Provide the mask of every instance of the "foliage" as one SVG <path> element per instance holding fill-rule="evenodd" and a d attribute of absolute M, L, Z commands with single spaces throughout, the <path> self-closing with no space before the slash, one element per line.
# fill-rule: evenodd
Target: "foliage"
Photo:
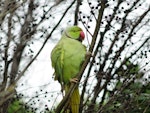
<path fill-rule="evenodd" d="M 20 101 L 22 100 L 19 100 L 15 98 L 14 100 L 13 98 L 13 100 L 9 106 L 7 110 L 8 113 L 31 113 L 36 112 L 36 109 L 29 106 L 30 105 L 26 105 L 22 102 Z"/>
<path fill-rule="evenodd" d="M 81 98 L 80 107 L 80 112 L 89 113 L 93 112 L 98 113 L 116 112 L 133 113 L 133 112 L 140 113 L 148 113 L 150 105 L 149 98 L 150 88 L 149 84 L 150 80 L 150 62 L 149 58 L 150 54 L 150 18 L 149 20 L 150 12 L 150 4 L 149 0 L 92 0 L 93 1 L 87 0 L 49 0 L 51 1 L 43 0 L 42 1 L 36 0 L 1 0 L 0 3 L 0 68 L 0 112 L 5 113 L 9 106 L 15 104 L 19 105 L 17 101 L 13 103 L 12 98 L 19 94 L 24 102 L 31 107 L 35 104 L 37 104 L 33 107 L 37 108 L 37 112 L 47 112 L 56 111 L 60 112 L 61 110 L 66 108 L 65 103 L 67 103 L 68 97 L 65 97 L 60 103 L 61 93 L 60 89 L 56 91 L 46 89 L 47 86 L 54 87 L 54 81 L 52 81 L 48 84 L 45 83 L 34 91 L 31 87 L 21 91 L 17 90 L 18 89 L 26 86 L 27 82 L 20 85 L 21 81 L 25 76 L 30 75 L 29 71 L 34 69 L 33 65 L 46 45 L 53 45 L 59 38 L 64 28 L 70 25 L 79 25 L 86 32 L 86 39 L 84 43 L 88 51 L 92 53 L 92 57 L 88 56 L 85 61 L 80 72 L 78 74 Z M 35 93 L 29 96 L 27 92 L 31 91 Z M 69 95 L 74 86 L 73 84 L 72 88 L 68 94 Z M 50 77 L 52 80 L 52 71 Z M 28 80 L 30 80 L 29 76 Z"/>
<path fill-rule="evenodd" d="M 148 113 L 150 112 L 148 108 L 149 108 L 150 104 L 149 105 L 150 95 L 149 96 L 150 89 L 149 91 L 150 84 L 142 84 L 146 81 L 139 81 L 138 78 L 134 79 L 129 83 L 125 85 L 124 82 L 126 81 L 118 81 L 115 87 L 112 91 L 107 91 L 107 97 L 104 98 L 110 101 L 104 103 L 102 107 L 104 109 L 100 112 L 107 112 L 111 113 L 114 112 L 121 113 L 121 112 L 125 113 L 129 112 L 130 113 L 141 113 L 143 112 Z M 136 65 L 137 66 L 132 66 L 132 68 L 128 68 L 131 76 L 134 67 L 136 70 L 138 66 Z M 143 75 L 142 71 L 141 74 L 138 70 L 133 72 L 138 74 L 136 76 Z M 129 62 L 127 62 L 126 64 L 128 67 Z M 114 91 L 115 93 L 116 94 L 112 95 Z M 123 79 L 124 77 L 122 76 L 121 78 Z M 130 65 L 133 65 L 131 62 Z M 124 72 L 123 70 L 122 72 Z"/>

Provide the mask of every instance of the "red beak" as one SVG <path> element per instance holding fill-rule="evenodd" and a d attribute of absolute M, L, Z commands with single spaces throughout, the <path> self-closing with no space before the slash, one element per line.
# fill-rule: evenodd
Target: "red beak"
<path fill-rule="evenodd" d="M 80 33 L 80 37 L 83 41 L 85 37 L 85 35 L 83 31 L 82 30 Z"/>

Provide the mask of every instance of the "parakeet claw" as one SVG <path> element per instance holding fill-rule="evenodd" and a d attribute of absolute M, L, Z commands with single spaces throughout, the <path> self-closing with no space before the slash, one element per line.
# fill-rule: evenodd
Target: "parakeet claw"
<path fill-rule="evenodd" d="M 77 83 L 78 83 L 78 79 L 76 78 L 72 78 L 71 77 L 70 82 Z"/>
<path fill-rule="evenodd" d="M 92 54 L 89 50 L 86 54 L 86 56 L 91 56 L 92 58 Z"/>

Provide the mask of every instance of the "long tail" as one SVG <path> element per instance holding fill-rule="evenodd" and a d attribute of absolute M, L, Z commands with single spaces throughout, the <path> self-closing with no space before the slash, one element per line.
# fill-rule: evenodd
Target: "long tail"
<path fill-rule="evenodd" d="M 76 88 L 75 89 L 72 94 L 70 98 L 69 105 L 71 109 L 71 113 L 79 113 L 79 108 L 80 100 L 80 96 L 78 87 Z"/>
<path fill-rule="evenodd" d="M 77 87 L 73 92 L 70 100 L 70 104 L 72 113 L 79 113 L 79 108 L 80 100 L 79 89 Z"/>

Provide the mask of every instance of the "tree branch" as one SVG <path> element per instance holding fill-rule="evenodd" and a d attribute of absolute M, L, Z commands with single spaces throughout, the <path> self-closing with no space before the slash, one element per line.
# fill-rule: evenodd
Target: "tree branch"
<path fill-rule="evenodd" d="M 79 7 L 81 3 L 81 0 L 77 0 L 76 8 L 75 13 L 74 17 L 75 15 L 74 20 L 74 25 L 78 25 L 78 17 Z"/>

